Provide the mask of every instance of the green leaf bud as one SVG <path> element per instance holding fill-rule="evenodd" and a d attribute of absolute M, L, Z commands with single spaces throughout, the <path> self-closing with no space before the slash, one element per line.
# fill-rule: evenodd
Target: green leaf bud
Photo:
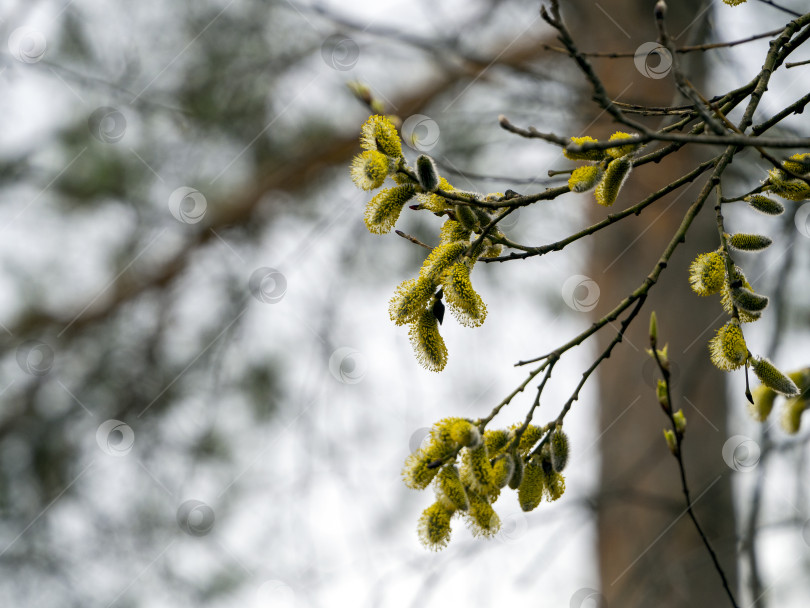
<path fill-rule="evenodd" d="M 665 411 L 669 411 L 670 407 L 667 388 L 667 384 L 664 380 L 659 378 L 657 381 L 657 387 L 656 392 L 658 401 Z"/>
<path fill-rule="evenodd" d="M 686 419 L 681 408 L 679 410 L 673 413 L 673 419 L 675 423 L 675 430 L 679 435 L 683 436 L 686 426 Z"/>
<path fill-rule="evenodd" d="M 664 429 L 664 434 L 667 445 L 670 451 L 673 455 L 677 456 L 679 452 L 677 441 L 674 431 L 671 429 Z"/>

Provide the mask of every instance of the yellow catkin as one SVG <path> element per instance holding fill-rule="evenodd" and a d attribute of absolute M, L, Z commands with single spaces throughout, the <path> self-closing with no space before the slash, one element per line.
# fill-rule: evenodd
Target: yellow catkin
<path fill-rule="evenodd" d="M 738 368 L 744 364 L 747 357 L 748 351 L 738 319 L 732 319 L 718 330 L 716 336 L 710 341 L 709 346 L 712 362 L 719 368 L 723 370 L 730 371 Z"/>
<path fill-rule="evenodd" d="M 445 505 L 438 501 L 424 510 L 418 524 L 418 535 L 421 542 L 428 548 L 435 551 L 441 550 L 446 547 L 450 539 L 451 531 L 450 523 L 453 512 L 447 509 Z"/>
<path fill-rule="evenodd" d="M 499 455 L 492 466 L 493 472 L 493 479 L 494 483 L 497 488 L 502 488 L 506 486 L 511 478 L 515 467 L 514 461 L 511 455 L 507 453 Z"/>
<path fill-rule="evenodd" d="M 461 446 L 473 448 L 478 447 L 481 443 L 481 436 L 478 428 L 467 419 L 456 417 L 444 419 L 440 424 L 443 431 L 445 429 L 451 440 Z"/>
<path fill-rule="evenodd" d="M 501 522 L 487 498 L 475 492 L 469 492 L 470 506 L 467 512 L 467 521 L 471 531 L 474 536 L 492 537 L 500 530 Z"/>
<path fill-rule="evenodd" d="M 418 362 L 425 368 L 435 372 L 442 371 L 446 365 L 448 357 L 447 349 L 443 339 L 439 332 L 437 320 L 431 309 L 422 312 L 417 320 L 413 322 L 409 331 L 409 338 Z"/>
<path fill-rule="evenodd" d="M 379 115 L 372 115 L 363 125 L 361 129 L 361 146 L 366 150 L 378 150 L 387 156 L 396 159 L 402 158 L 401 141 L 394 125 L 387 117 Z"/>
<path fill-rule="evenodd" d="M 810 153 L 798 153 L 793 155 L 787 160 L 782 163 L 783 167 L 787 170 L 797 175 L 804 175 L 810 172 Z"/>
<path fill-rule="evenodd" d="M 689 280 L 692 290 L 697 294 L 701 296 L 708 296 L 719 292 L 725 284 L 725 260 L 723 255 L 717 251 L 700 254 L 690 265 Z"/>
<path fill-rule="evenodd" d="M 351 177 L 356 186 L 367 191 L 379 188 L 383 183 L 389 172 L 390 167 L 388 157 L 381 153 L 375 150 L 367 150 L 354 158 L 351 167 Z"/>
<path fill-rule="evenodd" d="M 573 160 L 598 161 L 604 159 L 607 155 L 604 150 L 591 150 L 579 152 L 573 152 L 563 149 L 563 153 L 566 158 Z M 590 143 L 597 143 L 597 140 L 589 136 L 584 136 L 582 137 L 571 137 L 570 140 L 572 144 L 579 145 Z"/>
<path fill-rule="evenodd" d="M 532 458 L 524 467 L 522 480 L 518 489 L 518 498 L 522 511 L 529 512 L 533 510 L 539 505 L 542 500 L 545 488 L 545 482 L 546 476 L 540 463 L 536 458 Z"/>
<path fill-rule="evenodd" d="M 414 322 L 426 309 L 434 296 L 436 286 L 428 279 L 421 277 L 417 279 L 409 279 L 399 285 L 389 303 L 389 315 L 394 324 L 401 325 Z"/>
<path fill-rule="evenodd" d="M 620 158 L 628 155 L 634 152 L 639 146 L 638 142 L 626 145 L 607 149 L 604 151 L 613 158 Z M 633 138 L 637 136 L 637 134 L 632 134 L 624 132 L 620 132 L 616 131 L 610 138 L 609 141 L 614 142 L 629 138 Z"/>
<path fill-rule="evenodd" d="M 473 288 L 470 279 L 470 267 L 467 263 L 461 262 L 452 266 L 442 282 L 445 300 L 451 312 L 460 324 L 470 327 L 480 326 L 486 318 L 487 308 L 480 296 Z"/>
<path fill-rule="evenodd" d="M 463 450 L 461 461 L 460 476 L 465 485 L 470 487 L 476 492 L 482 495 L 487 495 L 494 492 L 498 489 L 494 481 L 493 469 L 490 463 L 486 448 L 483 444 L 475 448 Z"/>
<path fill-rule="evenodd" d="M 628 155 L 611 161 L 608 165 L 601 180 L 595 190 L 595 196 L 596 200 L 600 205 L 608 207 L 614 205 L 623 184 L 629 174 L 632 167 L 632 161 Z"/>
<path fill-rule="evenodd" d="M 466 511 L 469 506 L 469 500 L 465 489 L 460 479 L 458 469 L 453 465 L 445 465 L 436 476 L 436 493 L 438 500 L 444 504 L 448 509 Z"/>
<path fill-rule="evenodd" d="M 392 188 L 383 190 L 373 197 L 366 207 L 364 221 L 369 232 L 376 234 L 386 234 L 392 229 L 399 217 L 404 206 L 415 194 L 415 187 L 411 185 L 400 185 Z"/>
<path fill-rule="evenodd" d="M 420 276 L 433 281 L 438 282 L 446 271 L 459 261 L 469 244 L 459 241 L 438 245 L 433 249 L 424 262 L 420 270 Z"/>
<path fill-rule="evenodd" d="M 565 477 L 560 473 L 552 469 L 545 473 L 545 494 L 548 501 L 553 502 L 559 499 L 563 494 L 565 490 Z"/>
<path fill-rule="evenodd" d="M 459 241 L 469 242 L 471 231 L 460 223 L 451 219 L 447 219 L 440 230 L 439 239 L 440 244 L 444 244 Z"/>
<path fill-rule="evenodd" d="M 771 169 L 768 173 L 769 176 L 767 184 L 767 189 L 785 199 L 796 201 L 802 201 L 810 198 L 810 185 L 800 179 L 792 178 L 779 169 Z"/>
<path fill-rule="evenodd" d="M 544 433 L 544 428 L 539 426 L 529 424 L 520 438 L 518 449 L 522 455 L 526 455 L 542 437 Z M 514 428 L 519 428 L 519 424 Z"/>
<path fill-rule="evenodd" d="M 569 188 L 572 192 L 581 193 L 586 192 L 594 188 L 602 177 L 604 172 L 600 165 L 586 165 L 577 168 L 573 171 L 568 181 Z"/>
<path fill-rule="evenodd" d="M 484 442 L 489 456 L 494 457 L 500 454 L 508 445 L 511 439 L 509 431 L 502 429 L 497 429 L 495 430 L 488 430 L 484 432 Z"/>

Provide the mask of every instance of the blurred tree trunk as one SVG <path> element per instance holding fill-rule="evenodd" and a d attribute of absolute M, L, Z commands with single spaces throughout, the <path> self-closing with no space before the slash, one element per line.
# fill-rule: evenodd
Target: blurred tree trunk
<path fill-rule="evenodd" d="M 700 299 L 688 288 L 687 267 L 697 253 L 718 247 L 711 203 L 705 205 L 684 244 L 680 246 L 622 344 L 600 368 L 601 438 L 601 487 L 598 504 L 598 549 L 602 590 L 609 606 L 626 608 L 656 606 L 665 608 L 728 605 L 721 580 L 686 512 L 677 465 L 666 446 L 661 429 L 668 424 L 657 403 L 654 389 L 657 370 L 646 354 L 649 311 L 657 311 L 660 343 L 668 343 L 674 370 L 673 405 L 684 410 L 688 423 L 684 447 L 688 480 L 697 515 L 718 554 L 721 563 L 735 591 L 735 529 L 729 471 L 720 455 L 726 432 L 725 376 L 709 362 L 706 343 L 721 322 L 718 299 Z M 705 174 L 691 188 L 673 193 L 635 217 L 622 222 L 597 235 L 588 273 L 601 288 L 601 299 L 594 313 L 601 316 L 641 283 L 659 257 L 706 178 Z M 599 6 L 588 0 L 576 0 L 564 15 L 582 51 L 635 51 L 642 43 L 657 39 L 653 13 L 654 1 L 618 0 Z M 672 77 L 650 78 L 635 68 L 632 59 L 594 59 L 594 64 L 612 98 L 647 105 L 671 105 L 685 103 L 676 93 Z M 623 209 L 687 172 L 706 157 L 691 148 L 633 172 L 615 206 Z M 670 3 L 667 24 L 676 46 L 700 43 L 706 38 L 710 13 L 707 0 Z M 586 133 L 602 138 L 623 127 L 612 123 L 589 99 L 582 99 L 581 128 L 595 120 Z M 708 97 L 717 93 L 705 81 L 702 53 L 678 55 L 692 82 Z M 616 334 L 607 328 L 600 333 L 600 350 Z M 604 218 L 606 210 L 593 205 L 592 220 Z M 650 56 L 647 63 L 654 71 L 659 59 Z"/>

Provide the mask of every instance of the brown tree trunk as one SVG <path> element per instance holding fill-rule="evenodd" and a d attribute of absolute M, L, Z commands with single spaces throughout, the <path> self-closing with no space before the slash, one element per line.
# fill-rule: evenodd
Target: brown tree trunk
<path fill-rule="evenodd" d="M 735 530 L 729 472 L 720 454 L 726 433 L 725 376 L 710 364 L 706 343 L 723 320 L 717 298 L 700 299 L 688 288 L 687 267 L 697 253 L 717 249 L 718 241 L 711 204 L 706 205 L 650 295 L 645 307 L 614 354 L 600 367 L 601 483 L 598 504 L 598 549 L 602 590 L 608 606 L 626 608 L 654 606 L 664 608 L 729 605 L 720 578 L 686 511 L 677 464 L 668 450 L 661 431 L 669 423 L 657 403 L 654 386 L 658 371 L 647 355 L 649 311 L 657 311 L 660 343 L 668 342 L 673 369 L 673 399 L 675 408 L 682 408 L 688 421 L 684 447 L 687 475 L 697 515 L 735 589 Z M 589 274 L 602 290 L 596 313 L 599 317 L 634 290 L 649 273 L 679 225 L 699 186 L 708 178 L 704 175 L 690 188 L 675 191 L 636 217 L 628 218 L 595 236 Z M 601 3 L 579 0 L 564 5 L 564 17 L 583 51 L 631 51 L 657 38 L 653 14 L 654 1 L 623 0 Z M 653 78 L 637 70 L 632 59 L 593 59 L 611 98 L 650 105 L 685 103 L 676 94 L 673 77 Z M 631 205 L 687 172 L 703 159 L 686 148 L 660 163 L 643 166 L 632 173 L 614 207 L 618 210 Z M 667 23 L 677 46 L 699 43 L 705 34 L 710 3 L 699 0 L 670 3 Z M 595 120 L 586 133 L 601 138 L 624 128 L 612 122 L 584 99 L 581 128 Z M 692 81 L 708 96 L 718 93 L 704 82 L 700 54 L 679 55 Z M 600 351 L 616 333 L 607 327 L 600 332 Z M 594 204 L 592 219 L 603 219 L 608 212 Z M 657 58 L 648 58 L 649 74 L 656 75 Z"/>

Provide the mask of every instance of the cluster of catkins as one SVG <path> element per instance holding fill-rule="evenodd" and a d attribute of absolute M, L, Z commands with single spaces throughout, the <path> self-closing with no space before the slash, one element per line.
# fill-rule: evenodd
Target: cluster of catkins
<path fill-rule="evenodd" d="M 699 255 L 691 264 L 689 280 L 693 291 L 702 297 L 720 293 L 723 308 L 732 318 L 720 328 L 709 343 L 711 360 L 720 369 L 730 371 L 749 364 L 763 385 L 754 391 L 754 402 L 750 409 L 756 420 L 765 420 L 771 411 L 776 395 L 781 394 L 788 398 L 782 421 L 785 429 L 793 433 L 798 432 L 800 415 L 809 403 L 799 393 L 810 386 L 805 380 L 805 371 L 784 374 L 765 358 L 753 355 L 748 351 L 741 324 L 757 321 L 768 304 L 768 297 L 756 293 L 740 268 L 729 262 L 725 247 L 721 247 L 717 250 Z M 774 168 L 761 189 L 789 200 L 799 201 L 810 198 L 810 186 L 781 169 Z M 723 235 L 729 250 L 760 251 L 771 245 L 771 239 L 763 235 L 738 233 Z M 760 194 L 753 194 L 744 198 L 750 207 L 763 214 L 774 216 L 782 214 L 786 209 L 781 202 Z M 810 152 L 792 155 L 783 165 L 787 171 L 806 177 L 810 175 Z"/>
<path fill-rule="evenodd" d="M 556 501 L 565 491 L 565 480 L 561 473 L 568 461 L 569 441 L 561 427 L 553 428 L 518 424 L 509 429 L 480 431 L 478 426 L 466 419 L 451 416 L 435 424 L 422 446 L 406 459 L 403 474 L 404 484 L 413 489 L 422 490 L 433 484 L 436 501 L 423 512 L 418 525 L 419 536 L 424 545 L 433 550 L 443 549 L 450 540 L 452 517 L 463 517 L 475 536 L 491 537 L 500 530 L 500 520 L 492 505 L 499 497 L 501 490 L 506 487 L 517 490 L 519 503 L 524 511 L 533 511 L 545 497 L 548 501 Z M 548 434 L 540 450 L 537 444 Z"/>
<path fill-rule="evenodd" d="M 434 162 L 428 155 L 419 155 L 413 168 L 408 166 L 402 152 L 401 141 L 395 126 L 386 116 L 374 115 L 362 126 L 360 142 L 365 151 L 353 159 L 351 174 L 356 185 L 365 190 L 379 189 L 389 176 L 396 184 L 377 193 L 367 205 L 364 220 L 369 231 L 376 234 L 386 234 L 393 228 L 407 202 L 416 201 L 410 208 L 428 211 L 447 218 L 441 228 L 437 244 L 426 258 L 417 277 L 407 280 L 397 287 L 389 306 L 390 319 L 398 325 L 410 325 L 409 337 L 419 363 L 431 371 L 441 371 L 447 363 L 448 351 L 438 328 L 444 318 L 445 304 L 459 323 L 471 327 L 481 326 L 488 312 L 483 301 L 471 284 L 470 273 L 476 261 L 482 257 L 495 257 L 501 254 L 502 246 L 498 241 L 504 236 L 496 226 L 483 238 L 477 238 L 493 218 L 488 211 L 476 206 L 475 201 L 494 201 L 499 194 L 482 195 L 456 190 L 446 179 L 439 176 Z M 446 198 L 437 192 L 462 194 L 470 204 Z"/>
<path fill-rule="evenodd" d="M 628 144 L 621 146 L 612 147 L 604 150 L 595 149 L 578 152 L 563 150 L 564 155 L 571 160 L 584 161 L 590 162 L 573 170 L 568 182 L 569 187 L 572 192 L 580 193 L 589 191 L 595 188 L 595 199 L 601 205 L 609 207 L 616 201 L 620 190 L 628 176 L 633 166 L 632 153 L 638 148 L 638 144 Z M 597 140 L 589 136 L 571 138 L 572 143 L 578 145 L 597 143 Z M 633 133 L 615 132 L 608 141 L 614 142 L 634 137 Z"/>

